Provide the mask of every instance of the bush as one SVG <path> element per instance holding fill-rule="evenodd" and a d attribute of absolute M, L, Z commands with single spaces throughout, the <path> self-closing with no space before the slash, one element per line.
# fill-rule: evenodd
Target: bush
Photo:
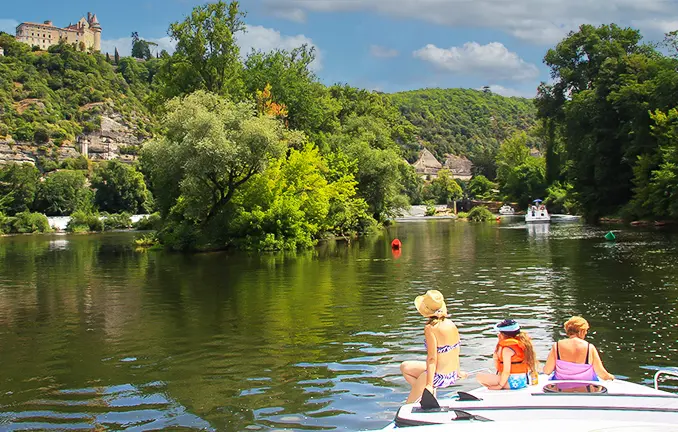
<path fill-rule="evenodd" d="M 33 137 L 34 141 L 34 142 L 42 144 L 49 142 L 50 136 L 49 132 L 46 127 L 42 126 L 39 126 L 35 128 Z"/>
<path fill-rule="evenodd" d="M 479 222 L 483 222 L 487 221 L 494 220 L 495 216 L 484 206 L 476 206 L 469 211 L 467 216 L 470 221 Z"/>
<path fill-rule="evenodd" d="M 9 225 L 11 218 L 7 217 L 4 213 L 0 211 L 0 235 L 9 233 L 10 229 L 10 225 Z"/>
<path fill-rule="evenodd" d="M 79 210 L 72 214 L 65 231 L 77 233 L 86 232 L 99 232 L 104 230 L 104 224 L 97 213 L 87 212 Z"/>
<path fill-rule="evenodd" d="M 133 228 L 137 230 L 156 230 L 160 229 L 162 221 L 159 213 L 156 212 L 150 215 L 146 216 L 142 218 L 138 221 L 133 224 Z"/>
<path fill-rule="evenodd" d="M 433 202 L 429 201 L 425 203 L 427 204 L 426 205 L 425 216 L 434 216 L 436 212 L 436 208 Z"/>
<path fill-rule="evenodd" d="M 51 231 L 47 217 L 43 214 L 37 213 L 33 213 L 26 211 L 17 214 L 14 218 L 10 218 L 10 232 L 15 233 L 34 233 L 38 232 L 42 233 Z"/>
<path fill-rule="evenodd" d="M 119 214 L 109 214 L 105 215 L 103 220 L 104 226 L 104 230 L 124 229 L 128 229 L 132 227 L 131 214 L 124 212 Z"/>
<path fill-rule="evenodd" d="M 143 247 L 151 247 L 159 245 L 159 240 L 156 233 L 145 233 L 135 238 L 134 243 L 136 246 Z"/>
<path fill-rule="evenodd" d="M 457 214 L 457 218 L 460 219 L 467 219 L 469 214 L 468 212 L 458 212 Z"/>

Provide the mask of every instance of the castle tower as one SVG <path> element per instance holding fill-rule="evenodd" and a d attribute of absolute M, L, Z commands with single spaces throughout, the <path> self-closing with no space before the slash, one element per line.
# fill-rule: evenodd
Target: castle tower
<path fill-rule="evenodd" d="M 89 22 L 90 28 L 94 34 L 94 41 L 93 48 L 96 52 L 101 50 L 101 35 L 102 29 L 100 24 L 98 21 L 96 14 L 92 14 Z M 88 15 L 89 17 L 89 12 Z"/>

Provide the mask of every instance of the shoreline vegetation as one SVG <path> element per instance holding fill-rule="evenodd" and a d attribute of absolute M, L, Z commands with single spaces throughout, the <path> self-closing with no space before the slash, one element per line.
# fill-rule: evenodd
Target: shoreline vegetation
<path fill-rule="evenodd" d="M 240 52 L 235 40 L 246 29 L 239 3 L 221 1 L 198 6 L 184 20 L 170 24 L 168 33 L 176 43 L 176 51 L 152 57 L 146 40 L 134 37 L 132 57 L 109 56 L 62 43 L 42 52 L 0 32 L 0 45 L 6 54 L 0 60 L 0 144 L 5 164 L 0 166 L 0 234 L 49 231 L 45 216 L 71 216 L 70 232 L 104 231 L 108 227 L 130 227 L 129 214 L 152 213 L 154 234 L 138 240 L 178 251 L 226 249 L 291 250 L 314 247 L 321 239 L 361 236 L 393 222 L 402 208 L 423 204 L 434 216 L 435 206 L 462 199 L 510 202 L 521 208 L 541 197 L 552 212 L 582 215 L 590 222 L 605 222 L 617 217 L 625 223 L 667 225 L 678 218 L 678 32 L 666 34 L 664 53 L 643 41 L 639 31 L 614 25 L 583 25 L 546 53 L 544 60 L 554 80 L 540 85 L 535 100 L 499 96 L 486 89 L 427 89 L 388 94 L 337 84 L 326 87 L 312 71 L 315 49 L 306 45 L 290 50 Z M 75 149 L 94 137 L 113 117 L 135 138 L 103 156 L 74 155 Z M 450 168 L 423 175 L 411 165 L 424 148 L 441 160 L 450 155 L 468 158 L 473 164 L 473 177 L 460 181 Z M 485 208 L 475 207 L 466 216 L 469 220 L 488 221 L 497 217 Z M 33 146 L 29 164 L 24 148 Z"/>

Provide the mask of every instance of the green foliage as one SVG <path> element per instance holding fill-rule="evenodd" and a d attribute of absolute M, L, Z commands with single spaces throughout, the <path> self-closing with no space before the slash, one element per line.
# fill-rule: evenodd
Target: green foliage
<path fill-rule="evenodd" d="M 467 219 L 469 215 L 469 213 L 467 212 L 458 212 L 457 214 L 457 218 L 460 219 Z"/>
<path fill-rule="evenodd" d="M 435 202 L 433 201 L 426 201 L 425 206 L 426 204 L 425 212 L 424 216 L 434 216 L 436 213 L 436 209 Z"/>
<path fill-rule="evenodd" d="M 442 169 L 437 172 L 437 177 L 431 181 L 431 183 L 425 186 L 423 193 L 425 199 L 433 201 L 437 204 L 447 204 L 461 198 L 463 194 L 463 192 L 459 184 L 455 180 L 449 170 L 445 169 Z"/>
<path fill-rule="evenodd" d="M 243 22 L 244 14 L 239 11 L 238 3 L 234 1 L 229 4 L 222 1 L 195 7 L 192 12 L 184 21 L 171 24 L 168 33 L 176 43 L 176 51 L 164 64 L 159 76 L 163 85 L 163 91 L 166 97 L 172 97 L 203 89 L 221 95 L 239 96 L 242 91 L 241 73 L 242 65 L 239 59 L 239 49 L 235 39 L 238 33 L 244 31 L 245 27 Z"/>
<path fill-rule="evenodd" d="M 137 32 L 132 32 L 132 45 L 131 56 L 138 59 L 149 60 L 152 58 L 150 47 L 158 44 L 146 41 L 140 38 L 139 37 Z"/>
<path fill-rule="evenodd" d="M 659 110 L 666 112 L 676 106 L 675 95 L 678 90 L 678 60 L 666 57 L 648 45 L 642 44 L 640 32 L 612 24 L 598 27 L 583 25 L 546 54 L 545 63 L 550 67 L 554 83 L 541 85 L 536 103 L 547 135 L 547 153 L 550 179 L 556 178 L 555 173 L 561 173 L 559 178 L 572 184 L 574 193 L 589 219 L 596 219 L 602 215 L 616 213 L 633 198 L 636 212 L 647 214 L 639 203 L 651 198 L 647 187 L 652 181 L 652 174 L 661 158 L 658 137 L 652 134 L 652 120 L 647 111 Z M 665 214 L 663 209 L 657 207 L 648 213 Z"/>
<path fill-rule="evenodd" d="M 580 208 L 574 194 L 572 185 L 568 183 L 562 184 L 558 181 L 556 181 L 547 188 L 544 203 L 549 209 L 553 213 L 580 214 Z"/>
<path fill-rule="evenodd" d="M 134 243 L 136 246 L 143 247 L 151 247 L 159 245 L 160 241 L 155 232 L 150 233 L 145 233 L 135 238 Z"/>
<path fill-rule="evenodd" d="M 531 156 L 527 145 L 529 136 L 524 132 L 519 132 L 501 144 L 497 157 L 497 181 L 502 192 L 508 199 L 518 201 L 520 205 L 527 205 L 531 200 L 542 197 L 546 190 L 546 167 L 544 158 Z"/>
<path fill-rule="evenodd" d="M 198 91 L 184 98 L 170 101 L 166 106 L 167 114 L 163 122 L 166 132 L 163 136 L 145 145 L 141 154 L 141 161 L 150 181 L 161 214 L 165 218 L 169 216 L 197 224 L 204 225 L 228 206 L 236 191 L 257 174 L 263 171 L 270 159 L 281 155 L 285 147 L 284 138 L 289 135 L 276 120 L 266 117 L 255 116 L 253 105 L 246 103 L 235 104 L 214 94 Z M 184 227 L 191 233 L 193 229 L 189 224 Z"/>
<path fill-rule="evenodd" d="M 678 109 L 674 108 L 666 113 L 658 110 L 650 114 L 653 121 L 652 132 L 658 143 L 658 151 L 653 155 L 644 155 L 639 157 L 634 169 L 634 176 L 635 194 L 625 212 L 635 218 L 647 218 L 652 217 L 678 220 Z"/>
<path fill-rule="evenodd" d="M 5 222 L 9 233 L 25 234 L 26 233 L 43 233 L 51 231 L 47 217 L 43 214 L 37 213 L 32 213 L 28 211 L 24 211 L 16 214 L 14 218 L 9 218 Z"/>
<path fill-rule="evenodd" d="M 114 213 L 127 212 L 134 214 L 151 211 L 152 203 L 152 197 L 146 186 L 143 174 L 134 167 L 116 160 L 112 160 L 99 165 L 95 171 L 91 186 L 96 190 L 94 198 L 95 205 L 102 211 Z"/>
<path fill-rule="evenodd" d="M 5 49 L 5 56 L 0 58 L 0 122 L 11 136 L 18 141 L 34 141 L 38 143 L 73 141 L 82 131 L 99 129 L 96 110 L 133 113 L 149 122 L 146 109 L 135 95 L 144 93 L 147 86 L 130 86 L 99 53 L 83 53 L 64 43 L 50 47 L 48 52 L 35 53 L 9 35 L 0 34 L 0 45 Z"/>
<path fill-rule="evenodd" d="M 159 213 L 154 213 L 143 217 L 133 224 L 133 228 L 137 230 L 157 230 L 161 229 L 162 224 L 162 220 Z"/>
<path fill-rule="evenodd" d="M 497 185 L 482 175 L 475 176 L 469 181 L 467 189 L 468 191 L 468 195 L 473 198 L 483 200 L 491 200 L 496 198 L 493 190 L 497 188 Z"/>
<path fill-rule="evenodd" d="M 80 170 L 84 171 L 89 170 L 89 161 L 86 157 L 82 155 L 76 158 L 70 158 L 64 159 L 61 163 L 60 168 L 68 170 Z"/>
<path fill-rule="evenodd" d="M 513 97 L 509 98 L 476 90 L 464 89 L 427 89 L 398 93 L 388 96 L 393 103 L 412 124 L 419 128 L 421 137 L 427 142 L 427 146 L 440 161 L 447 154 L 467 155 L 474 163 L 478 173 L 494 178 L 494 156 L 500 143 L 509 137 L 516 131 L 526 131 L 535 124 L 536 111 L 531 100 Z M 407 153 L 408 161 L 413 162 L 416 157 L 417 145 L 414 150 Z"/>
<path fill-rule="evenodd" d="M 35 209 L 50 216 L 57 216 L 68 215 L 77 210 L 82 209 L 90 209 L 92 205 L 93 192 L 86 185 L 86 178 L 82 171 L 61 170 L 48 174 L 40 184 L 37 192 Z"/>
<path fill-rule="evenodd" d="M 291 149 L 288 158 L 275 160 L 265 171 L 250 182 L 244 190 L 242 196 L 243 208 L 238 210 L 232 229 L 231 237 L 236 238 L 236 244 L 245 249 L 270 250 L 290 250 L 309 247 L 315 244 L 320 233 L 333 230 L 329 217 L 334 202 L 343 204 L 355 200 L 355 181 L 349 176 L 344 176 L 333 182 L 326 180 L 329 171 L 318 150 L 307 145 L 302 151 Z M 342 231 L 358 231 L 359 227 L 342 226 Z M 344 211 L 356 208 L 350 204 L 343 207 Z M 342 217 L 349 220 L 355 216 L 347 214 Z"/>
<path fill-rule="evenodd" d="M 26 211 L 32 208 L 39 182 L 39 171 L 31 164 L 27 163 L 19 164 L 12 163 L 4 165 L 0 165 L 0 211 L 7 214 L 12 215 Z"/>
<path fill-rule="evenodd" d="M 66 227 L 66 231 L 75 233 L 94 232 L 100 232 L 104 230 L 104 223 L 98 213 L 80 210 L 71 213 L 71 217 Z"/>
<path fill-rule="evenodd" d="M 466 216 L 469 221 L 478 222 L 484 222 L 494 220 L 495 216 L 489 211 L 487 207 L 483 206 L 476 206 L 471 209 Z"/>
<path fill-rule="evenodd" d="M 108 214 L 106 213 L 102 214 L 103 218 L 104 231 L 114 230 L 127 229 L 132 227 L 131 213 L 124 212 L 117 214 Z"/>

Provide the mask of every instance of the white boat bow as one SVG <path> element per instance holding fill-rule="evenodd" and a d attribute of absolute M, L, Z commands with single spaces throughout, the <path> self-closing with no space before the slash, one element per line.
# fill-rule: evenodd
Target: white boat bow
<path fill-rule="evenodd" d="M 394 422 L 384 430 L 406 427 L 413 432 L 450 430 L 451 425 L 458 431 L 480 432 L 506 425 L 505 430 L 574 431 L 657 430 L 678 432 L 678 395 L 622 380 L 606 381 L 550 381 L 546 375 L 539 375 L 539 384 L 518 390 L 489 390 L 484 387 L 467 392 L 460 391 L 453 397 L 438 399 L 439 408 L 423 409 L 419 402 L 402 406 L 398 411 Z"/>

